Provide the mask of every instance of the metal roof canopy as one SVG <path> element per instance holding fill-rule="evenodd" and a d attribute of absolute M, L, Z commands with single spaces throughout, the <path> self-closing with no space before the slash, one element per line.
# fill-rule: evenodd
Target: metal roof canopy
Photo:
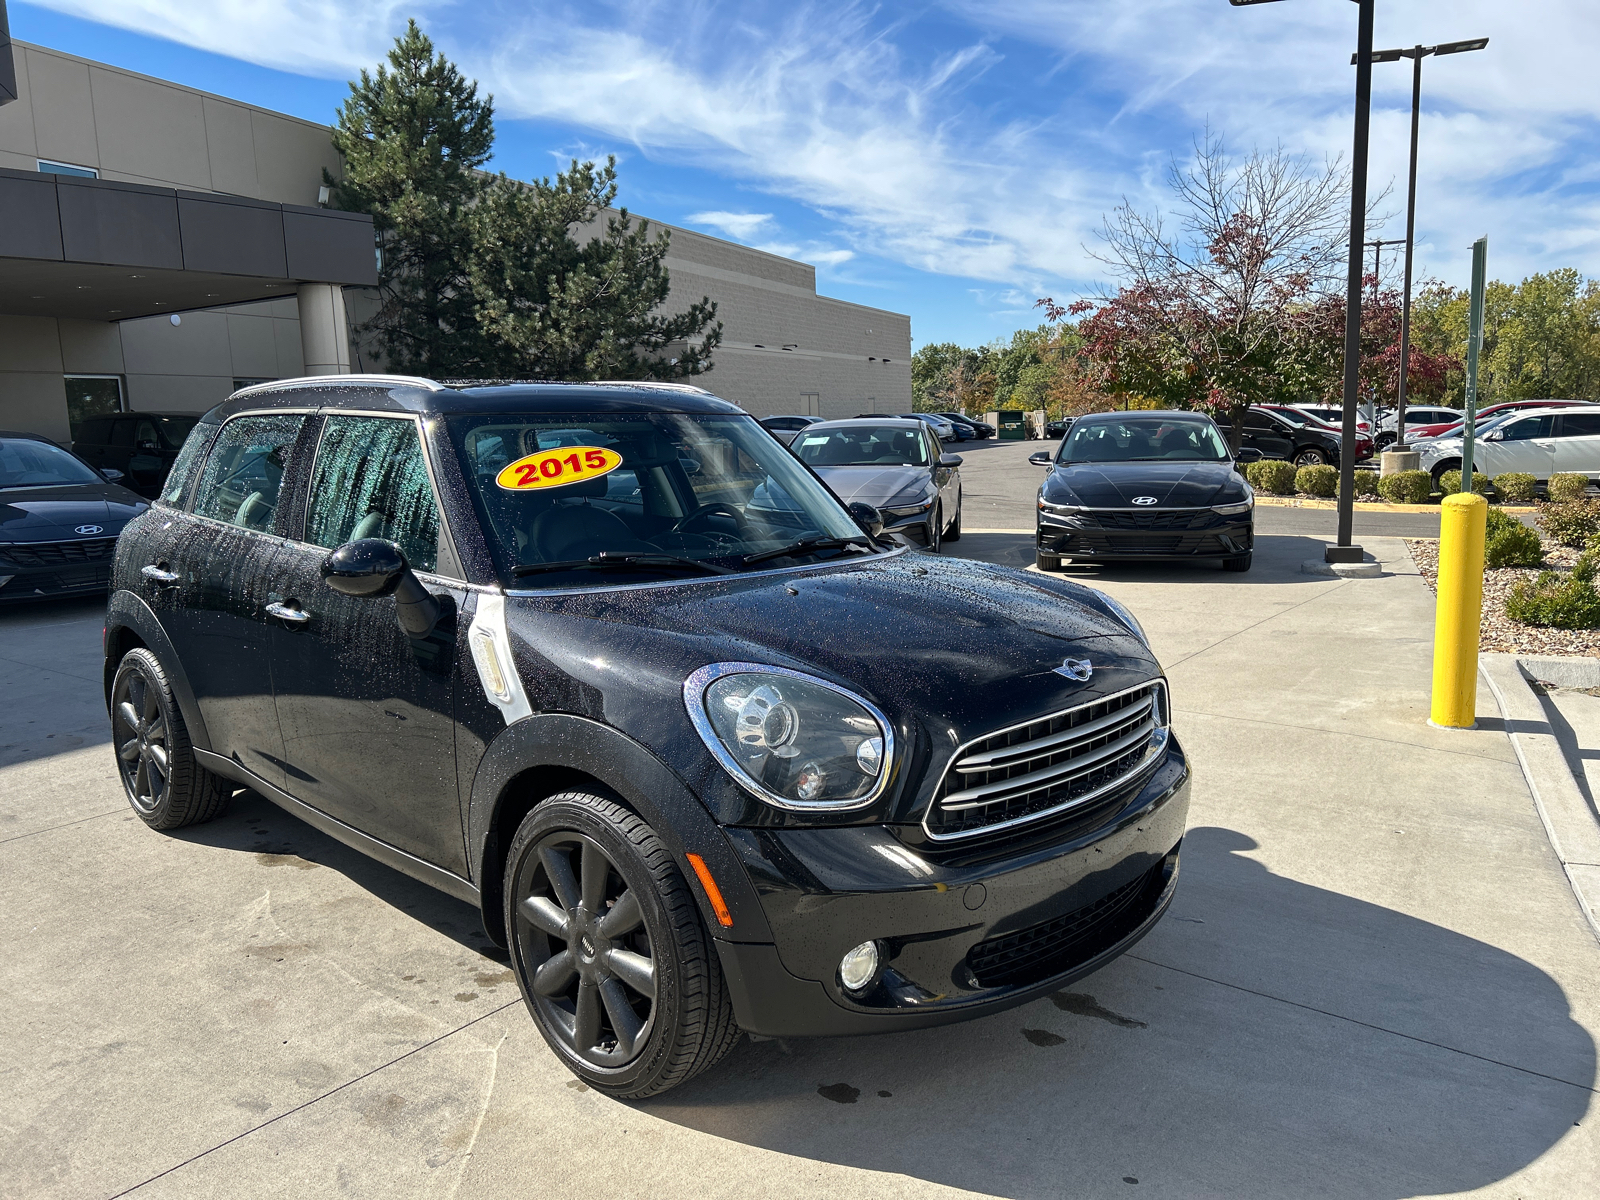
<path fill-rule="evenodd" d="M 286 296 L 301 282 L 370 286 L 378 283 L 372 222 L 367 215 L 104 180 L 0 169 L 0 300 L 0 314 L 116 320 Z"/>

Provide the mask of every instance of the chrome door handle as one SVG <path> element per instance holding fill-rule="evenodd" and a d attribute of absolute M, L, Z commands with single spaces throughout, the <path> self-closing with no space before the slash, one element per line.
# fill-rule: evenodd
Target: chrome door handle
<path fill-rule="evenodd" d="M 280 602 L 275 602 L 265 605 L 265 611 L 270 615 L 297 624 L 302 624 L 310 620 L 310 615 L 301 609 L 289 606 Z"/>
<path fill-rule="evenodd" d="M 179 574 L 162 568 L 154 564 L 141 567 L 141 575 L 159 584 L 169 584 L 179 582 Z"/>

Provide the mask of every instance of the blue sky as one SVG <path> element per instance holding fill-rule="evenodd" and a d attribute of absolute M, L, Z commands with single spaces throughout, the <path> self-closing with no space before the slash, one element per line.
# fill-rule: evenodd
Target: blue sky
<path fill-rule="evenodd" d="M 330 121 L 352 74 L 378 61 L 410 15 L 497 100 L 497 167 L 519 178 L 548 174 L 573 156 L 618 155 L 623 202 L 637 213 L 815 262 L 822 293 L 912 314 L 913 341 L 983 342 L 1037 323 L 1033 299 L 1093 292 L 1105 281 L 1093 255 L 1102 214 L 1125 197 L 1143 209 L 1162 206 L 1162 172 L 1208 122 L 1239 152 L 1275 144 L 1319 158 L 1348 152 L 1355 6 L 1340 0 L 1297 0 L 1234 10 L 1223 0 L 1003 0 L 871 6 L 677 0 L 672 3 L 340 0 L 45 0 L 10 5 L 13 36 L 316 120 Z M 1593 62 L 1600 47 L 1600 7 L 1591 0 L 1379 0 L 1379 46 L 1491 36 L 1488 51 L 1426 62 L 1419 199 L 1418 272 L 1464 284 L 1471 239 L 1489 234 L 1491 275 L 1507 279 L 1567 265 L 1600 276 L 1600 129 Z M 1376 67 L 1372 178 L 1403 183 L 1409 106 L 1409 63 Z M 1369 236 L 1404 234 L 1399 217 Z"/>

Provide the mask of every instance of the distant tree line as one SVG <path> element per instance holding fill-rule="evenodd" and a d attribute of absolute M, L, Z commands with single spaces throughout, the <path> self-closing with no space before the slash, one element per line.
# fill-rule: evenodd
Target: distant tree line
<path fill-rule="evenodd" d="M 1099 295 L 1067 304 L 1041 299 L 1046 323 L 1001 342 L 970 349 L 947 343 L 925 346 L 913 358 L 913 386 L 919 408 L 1041 408 L 1055 416 L 1127 406 L 1199 409 L 1216 415 L 1237 443 L 1249 404 L 1340 401 L 1343 390 L 1347 173 L 1338 161 L 1318 165 L 1276 149 L 1235 163 L 1208 130 L 1190 164 L 1170 171 L 1171 213 L 1141 213 L 1125 203 L 1106 218 L 1101 258 L 1116 286 Z M 1519 398 L 1600 398 L 1600 282 L 1564 269 L 1488 288 L 1480 402 Z M 1467 294 L 1430 280 L 1414 290 L 1408 398 L 1418 402 L 1463 403 Z M 1361 383 L 1363 403 L 1392 404 L 1399 383 L 1400 291 L 1369 275 L 1363 299 Z"/>
<path fill-rule="evenodd" d="M 670 379 L 708 372 L 722 329 L 715 304 L 706 297 L 677 313 L 667 313 L 669 234 L 620 210 L 596 224 L 617 196 L 615 163 L 574 162 L 554 178 L 524 183 L 484 171 L 494 145 L 493 102 L 436 49 L 413 20 L 375 73 L 363 70 L 339 114 L 332 141 L 344 160 L 343 177 L 323 177 L 338 208 L 373 215 L 380 253 L 379 310 L 360 331 L 375 339 L 390 370 L 440 377 L 584 379 Z"/>

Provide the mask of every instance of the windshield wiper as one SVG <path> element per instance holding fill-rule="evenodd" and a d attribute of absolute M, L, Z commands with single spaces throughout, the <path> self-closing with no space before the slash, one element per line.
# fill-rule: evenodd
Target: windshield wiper
<path fill-rule="evenodd" d="M 745 556 L 742 561 L 746 566 L 782 557 L 797 555 L 819 550 L 842 549 L 849 546 L 863 546 L 871 549 L 876 545 L 871 539 L 863 536 L 845 538 L 823 537 L 804 538 L 781 548 Z"/>
<path fill-rule="evenodd" d="M 689 568 L 712 574 L 734 574 L 733 569 L 694 559 L 665 554 L 602 551 L 595 555 L 581 559 L 519 565 L 512 569 L 511 575 L 516 578 L 547 572 L 591 568 L 616 568 L 631 569 L 668 566 Z"/>

